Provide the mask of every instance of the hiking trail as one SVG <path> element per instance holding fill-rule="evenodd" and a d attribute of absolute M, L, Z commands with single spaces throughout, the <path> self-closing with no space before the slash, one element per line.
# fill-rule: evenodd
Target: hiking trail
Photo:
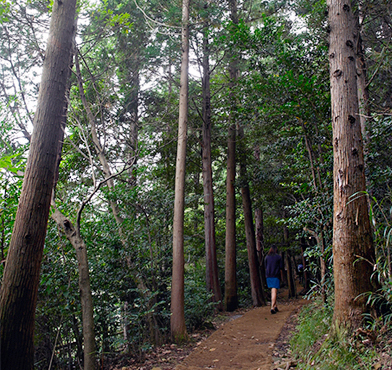
<path fill-rule="evenodd" d="M 278 296 L 278 304 L 279 312 L 271 314 L 269 305 L 248 310 L 240 309 L 234 312 L 224 313 L 225 321 L 215 331 L 197 332 L 191 334 L 192 341 L 184 346 L 177 346 L 173 344 L 167 344 L 157 348 L 148 354 L 142 363 L 124 356 L 123 361 L 116 361 L 116 365 L 107 364 L 104 368 L 114 370 L 199 370 L 203 369 L 238 370 L 272 370 L 289 369 L 295 365 L 290 359 L 289 340 L 291 334 L 295 328 L 296 317 L 301 307 L 309 301 L 300 298 L 296 299 L 288 299 L 288 289 L 280 289 Z"/>
<path fill-rule="evenodd" d="M 199 343 L 197 347 L 180 363 L 173 368 L 177 370 L 222 369 L 220 370 L 233 369 L 262 370 L 270 370 L 279 367 L 274 365 L 282 363 L 281 358 L 277 356 L 276 342 L 291 315 L 296 314 L 306 301 L 302 299 L 294 299 L 290 300 L 278 297 L 278 304 L 279 311 L 275 315 L 271 314 L 269 306 L 255 308 L 242 315 L 236 315 L 223 325 L 204 341 Z M 290 359 L 284 367 L 288 369 L 290 366 Z M 286 330 L 285 336 L 289 334 Z M 281 341 L 285 342 L 284 337 Z"/>

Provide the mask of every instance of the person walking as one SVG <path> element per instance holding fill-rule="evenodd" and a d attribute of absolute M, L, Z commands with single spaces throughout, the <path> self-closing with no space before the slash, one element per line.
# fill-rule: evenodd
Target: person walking
<path fill-rule="evenodd" d="M 297 268 L 298 272 L 298 275 L 300 284 L 304 285 L 303 279 L 304 271 L 303 264 L 301 263 L 297 265 L 299 266 Z"/>
<path fill-rule="evenodd" d="M 274 244 L 270 249 L 265 259 L 265 266 L 267 285 L 271 290 L 271 314 L 275 314 L 279 311 L 277 307 L 277 293 L 280 286 L 280 279 L 282 275 L 283 265 L 283 259 L 278 253 L 277 247 Z"/>

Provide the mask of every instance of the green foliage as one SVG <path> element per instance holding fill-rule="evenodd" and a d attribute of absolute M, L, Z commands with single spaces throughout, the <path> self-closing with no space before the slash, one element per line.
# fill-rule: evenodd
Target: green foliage
<path fill-rule="evenodd" d="M 97 134 L 113 175 L 137 159 L 132 167 L 113 178 L 114 187 L 110 189 L 102 182 L 107 175 L 99 159 L 99 149 L 92 143 L 91 130 L 73 74 L 69 101 L 68 118 L 56 195 L 57 207 L 74 223 L 83 200 L 95 193 L 81 214 L 80 233 L 87 246 L 94 303 L 97 349 L 101 355 L 127 350 L 141 357 L 147 349 L 168 339 L 170 327 L 170 298 L 173 209 L 178 110 L 181 8 L 177 0 L 132 1 L 108 0 L 90 3 L 85 0 L 79 3 L 80 15 L 78 42 L 86 99 L 95 119 Z M 194 330 L 209 321 L 216 308 L 205 288 L 203 189 L 201 159 L 202 85 L 196 71 L 200 68 L 202 35 L 207 34 L 210 40 L 213 175 L 215 204 L 217 256 L 222 287 L 224 282 L 226 166 L 228 125 L 233 121 L 245 131 L 242 149 L 247 159 L 248 177 L 237 179 L 237 278 L 240 306 L 251 305 L 248 263 L 240 191 L 244 179 L 249 183 L 255 206 L 264 210 L 264 246 L 274 244 L 299 251 L 299 240 L 306 241 L 306 253 L 315 293 L 321 289 L 319 258 L 326 260 L 328 274 L 323 283 L 330 297 L 332 289 L 332 157 L 327 32 L 324 0 L 299 0 L 294 2 L 278 1 L 242 2 L 239 11 L 241 20 L 238 25 L 228 21 L 227 3 L 195 1 L 192 5 L 190 30 L 192 53 L 189 100 L 189 123 L 186 178 L 185 241 L 185 313 L 188 330 Z M 18 171 L 23 171 L 26 139 L 21 140 L 21 129 L 29 130 L 38 89 L 36 77 L 43 60 L 43 32 L 48 22 L 48 2 L 0 0 L 2 76 L 0 142 L 0 214 L 1 260 L 5 260 L 21 187 Z M 390 4 L 373 0 L 363 5 L 369 17 L 364 27 L 373 110 L 384 109 L 384 114 L 373 114 L 369 124 L 371 144 L 367 153 L 367 176 L 375 205 L 373 211 L 377 250 L 377 268 L 375 275 L 381 285 L 380 290 L 368 296 L 369 303 L 381 310 L 382 315 L 369 320 L 375 328 L 384 328 L 389 324 L 391 306 L 390 259 L 391 161 L 390 76 L 390 45 L 383 31 L 389 27 L 379 14 L 389 14 Z M 77 366 L 83 357 L 77 262 L 74 250 L 54 223 L 50 221 L 44 252 L 36 325 L 37 368 L 48 368 L 53 348 L 57 345 L 53 367 Z M 354 345 L 341 333 L 326 337 L 332 312 L 329 305 L 312 312 L 306 307 L 295 345 L 307 368 L 324 360 L 331 366 L 342 366 L 339 357 L 351 365 Z M 234 61 L 240 72 L 235 82 L 228 77 L 228 66 Z M 122 220 L 120 233 L 109 202 L 117 204 Z M 332 363 L 325 360 L 328 350 L 334 355 Z M 325 252 L 314 236 L 324 239 Z M 133 127 L 137 127 L 137 144 L 132 136 Z M 286 241 L 283 236 L 287 226 L 291 230 Z M 339 339 L 344 343 L 340 353 L 337 344 Z M 302 18 L 292 18 L 293 11 Z"/>
<path fill-rule="evenodd" d="M 1 182 L 0 189 L 0 262 L 0 277 L 3 273 L 4 264 L 8 249 L 17 209 L 18 201 L 20 195 L 22 180 L 18 178 L 14 179 L 9 177 L 0 171 L 0 178 Z"/>
<path fill-rule="evenodd" d="M 319 340 L 323 341 L 327 336 L 330 330 L 333 311 L 330 306 L 325 307 L 320 303 L 313 303 L 303 307 L 300 314 L 297 329 L 297 331 L 290 341 L 294 356 L 297 357 L 302 358 L 304 362 L 309 362 L 313 355 L 313 347 L 316 343 Z"/>
<path fill-rule="evenodd" d="M 1 0 L 0 3 L 0 24 L 8 21 L 8 19 L 7 15 L 9 11 L 10 4 L 5 0 Z"/>
<path fill-rule="evenodd" d="M 200 329 L 212 316 L 216 307 L 217 303 L 213 302 L 212 299 L 213 294 L 206 291 L 206 287 L 204 275 L 205 275 L 205 267 L 194 265 L 186 265 L 185 284 L 185 316 L 187 328 L 190 332 L 194 331 L 196 329 Z"/>
<path fill-rule="evenodd" d="M 302 309 L 299 320 L 297 331 L 290 341 L 294 356 L 298 361 L 297 369 L 341 370 L 348 369 L 364 370 L 371 368 L 377 358 L 377 354 L 373 346 L 369 346 L 366 341 L 362 342 L 361 338 L 355 337 L 345 329 L 334 326 L 331 331 L 333 310 L 330 305 L 324 306 L 316 301 Z"/>
<path fill-rule="evenodd" d="M 381 201 L 377 201 L 376 197 L 371 198 L 372 205 L 370 214 L 374 232 L 374 239 L 376 254 L 376 262 L 374 265 L 374 272 L 372 277 L 375 285 L 379 288 L 373 292 L 368 292 L 364 294 L 367 298 L 367 304 L 374 309 L 366 315 L 366 321 L 368 326 L 376 332 L 383 332 L 389 327 L 392 320 L 392 269 L 391 262 L 392 224 L 391 220 L 392 210 L 391 204 L 392 196 L 390 192 L 387 197 Z M 372 263 L 372 261 L 367 262 Z"/>
<path fill-rule="evenodd" d="M 332 250 L 332 158 L 328 64 L 326 59 L 327 45 L 322 35 L 309 28 L 303 28 L 300 32 L 294 31 L 290 22 L 278 15 L 267 16 L 263 14 L 259 28 L 241 21 L 238 26 L 231 24 L 228 27 L 229 36 L 223 35 L 222 40 L 229 39 L 232 47 L 247 56 L 241 64 L 243 72 L 239 82 L 240 95 L 245 96 L 237 112 L 239 122 L 244 122 L 247 134 L 251 139 L 249 145 L 258 148 L 260 160 L 252 165 L 253 175 L 252 184 L 254 191 L 262 195 L 258 202 L 264 210 L 264 240 L 267 247 L 272 243 L 286 247 L 283 237 L 283 225 L 288 226 L 297 240 L 301 238 L 309 242 L 307 246 L 308 267 L 312 273 L 315 286 L 314 293 L 320 292 L 321 282 L 319 258 L 323 256 L 330 274 L 332 266 L 331 254 Z M 325 251 L 321 254 L 321 245 L 314 242 L 314 235 L 324 242 Z M 298 250 L 299 241 L 289 239 L 290 248 Z M 329 273 L 324 279 L 324 287 L 332 287 Z"/>
<path fill-rule="evenodd" d="M 22 176 L 26 162 L 25 155 L 26 146 L 22 145 L 15 140 L 13 126 L 5 120 L 0 123 L 0 262 L 0 277 L 3 273 L 4 264 L 8 249 L 14 224 L 15 217 L 22 184 Z M 0 103 L 0 109 L 2 108 Z"/>

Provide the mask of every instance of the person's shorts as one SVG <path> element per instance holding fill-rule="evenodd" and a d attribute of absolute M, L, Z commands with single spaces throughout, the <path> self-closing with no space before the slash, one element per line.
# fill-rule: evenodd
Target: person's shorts
<path fill-rule="evenodd" d="M 280 287 L 280 282 L 279 278 L 266 278 L 268 288 L 274 288 L 279 289 Z"/>

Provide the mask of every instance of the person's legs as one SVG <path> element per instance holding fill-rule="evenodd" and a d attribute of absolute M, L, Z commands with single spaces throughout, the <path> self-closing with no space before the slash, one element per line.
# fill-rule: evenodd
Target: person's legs
<path fill-rule="evenodd" d="M 277 289 L 275 288 L 271 288 L 271 310 L 275 310 L 275 309 L 277 305 L 276 306 L 277 296 Z"/>

